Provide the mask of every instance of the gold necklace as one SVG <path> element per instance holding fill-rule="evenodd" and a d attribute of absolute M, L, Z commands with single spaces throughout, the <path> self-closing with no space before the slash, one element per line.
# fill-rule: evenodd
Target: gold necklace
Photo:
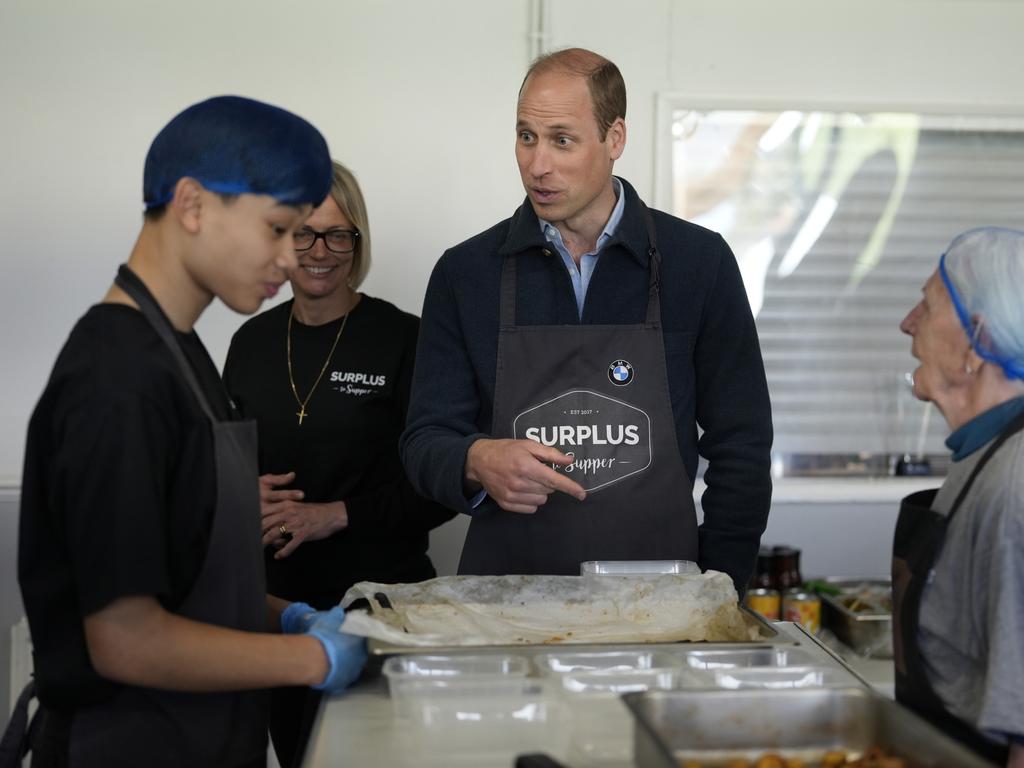
<path fill-rule="evenodd" d="M 294 380 L 292 365 L 292 350 L 291 339 L 292 323 L 294 315 L 294 303 L 293 303 L 288 322 L 287 333 L 287 359 L 289 380 L 294 397 L 301 409 L 296 413 L 300 427 L 307 414 L 306 406 L 322 378 L 332 358 L 346 324 L 350 313 L 346 313 L 330 351 L 319 374 L 304 400 L 299 397 Z"/>

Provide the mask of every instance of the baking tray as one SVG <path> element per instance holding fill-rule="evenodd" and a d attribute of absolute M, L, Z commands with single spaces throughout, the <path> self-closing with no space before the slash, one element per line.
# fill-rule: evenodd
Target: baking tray
<path fill-rule="evenodd" d="M 852 611 L 840 601 L 843 596 L 857 591 L 858 587 L 864 586 L 884 588 L 891 591 L 891 582 L 884 579 L 828 579 L 827 584 L 842 591 L 840 595 L 822 594 L 822 626 L 832 631 L 840 641 L 861 655 L 873 658 L 888 659 L 893 657 L 892 636 L 892 613 L 880 612 L 858 612 Z"/>
<path fill-rule="evenodd" d="M 443 654 L 479 652 L 480 648 L 505 653 L 522 653 L 532 649 L 571 648 L 575 651 L 598 650 L 613 648 L 689 647 L 705 650 L 716 649 L 755 648 L 783 644 L 796 645 L 795 641 L 779 633 L 768 620 L 745 606 L 740 606 L 741 613 L 748 626 L 756 626 L 762 638 L 754 641 L 720 642 L 679 641 L 670 643 L 589 643 L 585 642 L 529 644 L 455 645 L 436 645 L 430 646 L 397 644 L 372 638 L 367 641 L 368 652 L 373 656 L 389 656 L 399 654 Z"/>
<path fill-rule="evenodd" d="M 912 768 L 936 767 L 991 768 L 992 765 L 895 702 L 861 688 L 805 689 L 780 691 L 748 690 L 658 691 L 625 694 L 622 698 L 635 719 L 633 755 L 637 768 L 677 768 L 691 761 L 707 768 L 724 765 L 732 759 L 754 760 L 771 751 L 785 759 L 798 759 L 806 766 L 820 765 L 824 752 L 841 749 L 854 759 L 875 745 L 907 759 Z"/>

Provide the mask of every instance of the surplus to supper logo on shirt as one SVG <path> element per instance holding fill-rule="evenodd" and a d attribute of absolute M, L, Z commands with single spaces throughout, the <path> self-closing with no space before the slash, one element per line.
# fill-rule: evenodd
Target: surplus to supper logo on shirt
<path fill-rule="evenodd" d="M 360 372 L 342 371 L 332 371 L 330 378 L 333 389 L 343 394 L 362 396 L 380 393 L 387 386 L 387 376 L 383 374 L 373 374 Z"/>

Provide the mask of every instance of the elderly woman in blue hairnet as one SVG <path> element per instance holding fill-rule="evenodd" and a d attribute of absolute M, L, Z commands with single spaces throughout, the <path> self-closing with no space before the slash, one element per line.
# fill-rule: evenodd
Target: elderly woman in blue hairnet
<path fill-rule="evenodd" d="M 1024 765 L 1024 394 L 1024 231 L 987 228 L 968 231 L 955 239 L 924 286 L 922 298 L 901 323 L 901 330 L 913 337 L 912 354 L 921 362 L 914 374 L 914 395 L 935 404 L 953 430 L 947 441 L 954 462 L 941 489 L 916 493 L 903 500 L 895 534 L 893 557 L 894 635 L 897 699 L 988 758 L 1010 766 Z"/>

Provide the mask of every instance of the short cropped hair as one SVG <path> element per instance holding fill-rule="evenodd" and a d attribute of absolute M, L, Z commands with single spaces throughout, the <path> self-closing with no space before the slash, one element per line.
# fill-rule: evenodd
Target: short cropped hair
<path fill-rule="evenodd" d="M 520 93 L 531 75 L 559 71 L 565 72 L 586 78 L 593 105 L 594 115 L 603 142 L 611 125 L 619 118 L 625 119 L 627 102 L 625 84 L 620 71 L 614 63 L 594 52 L 580 48 L 569 48 L 542 55 L 532 62 L 521 85 Z"/>
<path fill-rule="evenodd" d="M 154 138 L 146 157 L 143 184 L 143 197 L 147 209 L 158 209 L 171 201 L 177 181 L 186 177 L 193 178 L 209 191 L 224 195 L 266 194 L 287 205 L 317 205 L 325 199 L 331 182 L 331 162 L 326 142 L 317 129 L 303 119 L 279 107 L 239 96 L 219 96 L 192 105 L 173 118 Z"/>

